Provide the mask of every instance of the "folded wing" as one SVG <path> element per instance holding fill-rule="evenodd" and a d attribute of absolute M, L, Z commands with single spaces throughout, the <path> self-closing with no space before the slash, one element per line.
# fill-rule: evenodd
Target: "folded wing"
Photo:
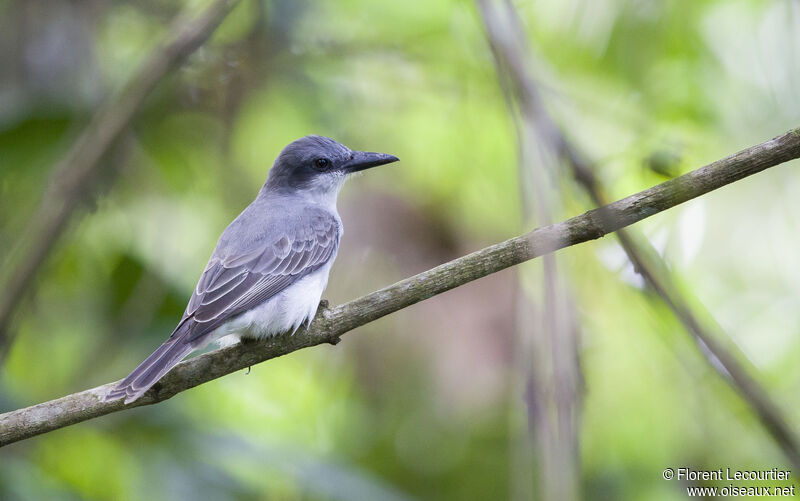
<path fill-rule="evenodd" d="M 336 255 L 341 234 L 339 221 L 331 214 L 320 209 L 307 209 L 279 231 L 272 231 L 253 240 L 253 245 L 242 251 L 216 253 L 209 262 L 190 299 L 183 317 L 170 338 L 107 395 L 105 400 L 114 400 L 125 397 L 127 403 L 134 401 L 142 395 L 192 350 L 208 343 L 212 332 L 230 319 L 263 303 L 305 276 L 322 267 Z"/>
<path fill-rule="evenodd" d="M 201 277 L 184 314 L 185 321 L 192 321 L 196 324 L 192 330 L 191 339 L 196 339 L 212 331 L 236 315 L 251 309 L 277 294 L 296 281 L 326 264 L 336 253 L 339 242 L 339 222 L 326 212 L 320 211 L 307 211 L 301 224 L 296 224 L 281 235 L 245 252 L 212 259 Z"/>

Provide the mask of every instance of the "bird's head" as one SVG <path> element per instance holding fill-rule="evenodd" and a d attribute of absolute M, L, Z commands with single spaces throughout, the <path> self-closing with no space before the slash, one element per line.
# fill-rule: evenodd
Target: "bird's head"
<path fill-rule="evenodd" d="M 389 154 L 355 151 L 327 137 L 312 135 L 294 141 L 284 148 L 275 161 L 271 169 L 265 186 L 266 190 L 277 192 L 305 194 L 327 198 L 331 196 L 334 198 L 349 175 L 369 168 L 398 161 L 397 157 Z"/>

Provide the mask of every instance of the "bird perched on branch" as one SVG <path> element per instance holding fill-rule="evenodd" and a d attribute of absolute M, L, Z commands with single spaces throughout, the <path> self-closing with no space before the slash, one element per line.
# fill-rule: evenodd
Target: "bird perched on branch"
<path fill-rule="evenodd" d="M 313 319 L 334 262 L 342 233 L 342 223 L 336 207 L 337 196 L 346 179 L 352 174 L 369 168 L 397 161 L 397 157 L 388 154 L 354 151 L 331 139 L 319 136 L 307 136 L 293 142 L 284 148 L 275 161 L 264 184 L 255 200 L 225 229 L 190 299 L 182 319 L 168 339 L 152 354 L 106 395 L 106 401 L 125 398 L 125 403 L 134 402 L 189 353 L 224 337 L 267 337 L 295 329 Z"/>

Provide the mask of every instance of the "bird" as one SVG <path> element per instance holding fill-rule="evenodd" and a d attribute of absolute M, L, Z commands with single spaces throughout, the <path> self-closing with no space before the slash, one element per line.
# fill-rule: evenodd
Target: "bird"
<path fill-rule="evenodd" d="M 352 150 L 329 137 L 310 135 L 291 142 L 277 156 L 257 197 L 224 230 L 189 300 L 183 316 L 168 339 L 127 376 L 114 386 L 104 397 L 105 402 L 123 399 L 125 404 L 136 401 L 187 355 L 216 341 L 223 345 L 235 343 L 242 338 L 264 338 L 296 330 L 302 325 L 308 326 L 315 315 L 339 248 L 343 227 L 336 205 L 338 194 L 346 180 L 354 174 L 369 168 L 398 161 L 395 155 Z"/>

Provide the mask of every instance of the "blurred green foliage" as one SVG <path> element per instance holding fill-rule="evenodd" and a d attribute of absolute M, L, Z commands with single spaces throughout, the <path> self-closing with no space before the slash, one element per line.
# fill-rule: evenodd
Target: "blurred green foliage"
<path fill-rule="evenodd" d="M 163 81 L 109 161 L 124 163 L 120 176 L 106 180 L 97 203 L 78 214 L 39 277 L 35 296 L 17 315 L 13 348 L 0 367 L 0 413 L 120 378 L 153 350 L 172 329 L 221 229 L 252 199 L 281 147 L 301 135 L 330 135 L 354 148 L 391 152 L 403 162 L 350 182 L 340 200 L 347 233 L 326 295 L 336 304 L 523 230 L 514 134 L 475 7 L 462 0 L 392 2 L 245 0 L 182 69 Z M 194 389 L 158 406 L 119 413 L 16 444 L 0 450 L 0 499 L 504 499 L 517 476 L 528 474 L 513 467 L 520 442 L 511 414 L 521 396 L 513 391 L 515 273 L 506 271 L 364 327 L 337 347 L 299 352 Z M 795 127 L 800 110 L 800 12 L 792 1 L 683 0 L 668 2 L 549 0 L 517 2 L 537 54 L 545 100 L 570 136 L 591 157 L 614 196 L 626 195 Z M 666 466 L 773 468 L 785 461 L 745 404 L 712 371 L 668 311 L 646 291 L 612 238 L 562 252 L 579 305 L 586 386 L 582 433 L 583 490 L 588 499 L 683 499 L 681 485 L 660 479 Z M 0 3 L 0 253 L 5 264 L 48 182 L 51 168 L 107 93 L 121 84 L 165 33 L 184 2 L 152 0 L 144 2 L 9 0 Z M 800 272 L 796 165 L 776 168 L 640 224 L 684 282 L 761 371 L 762 379 L 795 424 L 799 422 Z M 565 194 L 571 216 L 589 207 L 586 198 L 577 189 Z"/>

